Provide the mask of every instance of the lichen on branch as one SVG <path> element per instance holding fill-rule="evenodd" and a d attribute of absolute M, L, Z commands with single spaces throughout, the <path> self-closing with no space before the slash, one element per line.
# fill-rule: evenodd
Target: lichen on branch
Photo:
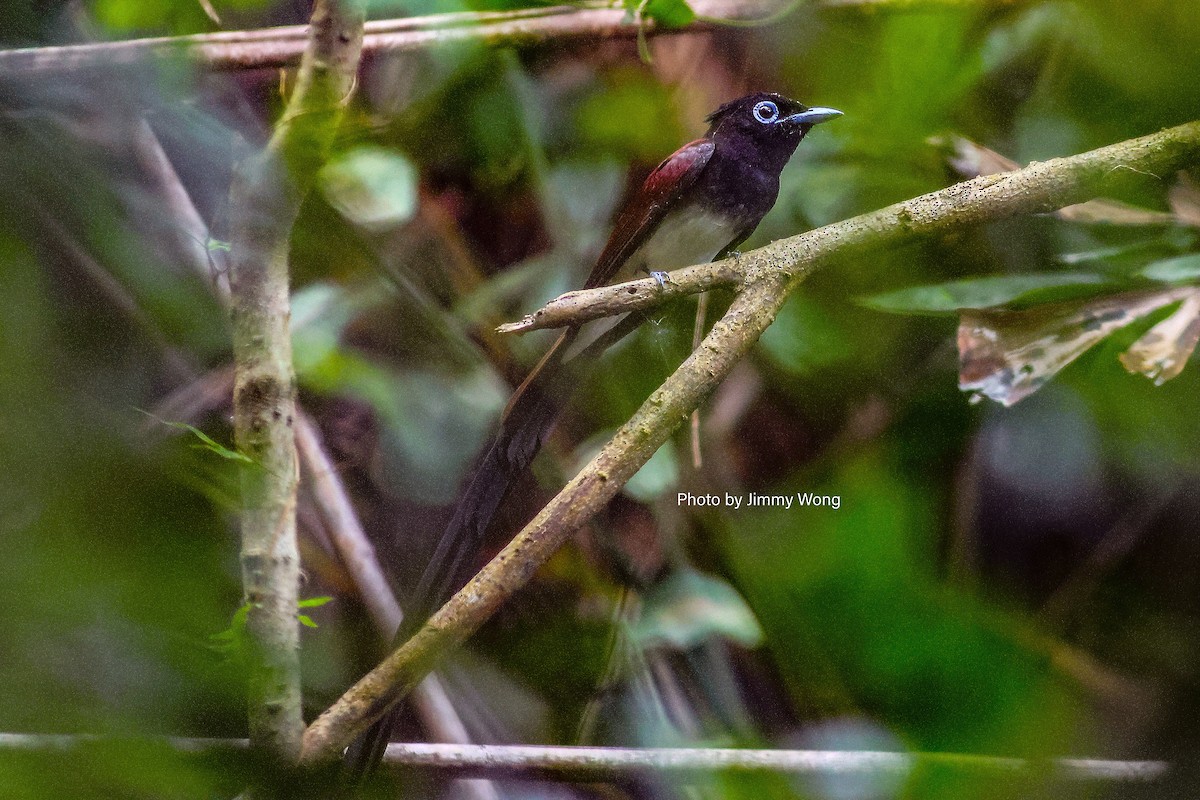
<path fill-rule="evenodd" d="M 362 2 L 316 1 L 310 31 L 295 90 L 267 146 L 238 166 L 231 189 L 230 302 L 235 367 L 234 424 L 236 445 L 250 462 L 242 467 L 241 562 L 250 649 L 248 699 L 251 743 L 283 760 L 294 761 L 299 754 L 302 732 L 297 611 L 300 570 L 295 531 L 295 510 L 298 470 L 294 428 L 296 412 L 290 331 L 288 241 L 302 201 L 332 141 L 358 68 L 364 13 Z"/>

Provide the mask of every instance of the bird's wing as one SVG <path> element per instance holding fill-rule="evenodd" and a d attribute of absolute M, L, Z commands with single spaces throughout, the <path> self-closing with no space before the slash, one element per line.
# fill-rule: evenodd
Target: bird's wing
<path fill-rule="evenodd" d="M 715 146 L 710 139 L 698 139 L 683 146 L 657 166 L 646 179 L 640 191 L 618 215 L 612 232 L 586 283 L 584 288 L 595 288 L 609 283 L 625 263 L 646 240 L 664 218 L 668 209 L 695 181 L 712 156 Z"/>

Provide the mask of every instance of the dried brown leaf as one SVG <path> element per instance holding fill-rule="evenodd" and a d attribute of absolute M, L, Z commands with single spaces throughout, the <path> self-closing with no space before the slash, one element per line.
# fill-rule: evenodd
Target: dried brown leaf
<path fill-rule="evenodd" d="M 1165 306 L 1195 294 L 1196 288 L 1184 287 L 1150 292 L 1131 292 L 1088 301 L 1055 303 L 1020 311 L 994 309 L 962 311 L 958 333 L 960 364 L 959 387 L 965 391 L 976 392 L 1008 407 L 1036 391 L 1065 366 L 1116 330 Z"/>
<path fill-rule="evenodd" d="M 1179 180 L 1168 192 L 1168 202 L 1177 219 L 1182 224 L 1200 228 L 1200 188 L 1186 173 L 1180 172 L 1178 176 Z"/>
<path fill-rule="evenodd" d="M 954 154 L 947 158 L 952 168 L 964 177 L 970 178 L 1015 170 L 1020 168 L 1019 164 L 995 151 L 959 136 L 935 137 L 929 141 L 935 145 L 952 148 Z"/>
<path fill-rule="evenodd" d="M 1168 212 L 1156 211 L 1135 206 L 1120 201 L 1103 198 L 1099 198 L 1064 207 L 1055 212 L 1055 216 L 1067 221 L 1088 224 L 1102 223 L 1116 225 L 1169 225 L 1178 221 L 1176 215 Z"/>
<path fill-rule="evenodd" d="M 1139 373 L 1153 380 L 1158 386 L 1180 374 L 1200 339 L 1200 289 L 1193 288 L 1179 308 L 1167 318 L 1158 323 L 1119 356 L 1121 362 L 1130 373 Z"/>

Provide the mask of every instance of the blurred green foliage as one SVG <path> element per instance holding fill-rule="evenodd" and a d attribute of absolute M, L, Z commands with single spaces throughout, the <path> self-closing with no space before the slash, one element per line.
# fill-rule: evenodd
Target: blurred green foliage
<path fill-rule="evenodd" d="M 135 34 L 184 35 L 212 30 L 216 24 L 205 7 L 205 3 L 185 0 L 146 0 L 142 2 L 130 2 L 126 0 L 88 0 L 86 6 L 92 20 L 117 34 Z M 268 0 L 210 0 L 207 4 L 223 22 L 232 21 L 242 14 L 264 12 L 274 5 Z"/>
<path fill-rule="evenodd" d="M 808 280 L 704 412 L 704 467 L 693 469 L 682 439 L 659 453 L 609 510 L 481 633 L 448 682 L 469 728 L 480 740 L 900 748 L 1020 756 L 1168 757 L 1178 762 L 1174 783 L 1149 788 L 1150 796 L 1178 796 L 1194 775 L 1200 681 L 1200 545 L 1196 540 L 1200 389 L 1194 367 L 1161 387 L 1121 369 L 1116 356 L 1161 316 L 1119 331 L 1013 409 L 971 404 L 956 388 L 953 312 L 966 307 L 1067 299 L 1110 288 L 1196 280 L 1197 233 L 1186 220 L 1130 225 L 1031 216 L 837 263 Z M 549 335 L 499 339 L 490 329 L 582 281 L 605 238 L 613 207 L 657 162 L 704 129 L 703 115 L 737 94 L 764 87 L 847 112 L 812 133 L 786 171 L 778 204 L 744 249 L 958 181 L 934 137 L 956 134 L 1020 162 L 1070 154 L 1193 119 L 1200 108 L 1200 22 L 1192 0 L 980 3 L 825 8 L 808 2 L 772 25 L 651 44 L 653 63 L 640 61 L 633 41 L 495 48 L 466 43 L 369 60 L 321 186 L 305 203 L 292 240 L 295 360 L 302 398 L 403 598 L 446 519 L 450 503 L 515 383 L 545 348 Z M 172 65 L 58 78 L 0 75 L 0 528 L 6 548 L 0 571 L 0 731 L 243 736 L 245 723 L 237 664 L 209 646 L 242 606 L 236 555 L 236 471 L 228 456 L 228 323 L 213 290 L 227 259 L 219 246 L 197 259 L 137 146 L 136 123 L 148 119 L 215 240 L 227 238 L 226 185 L 236 157 L 257 145 L 281 102 L 276 73 L 203 76 Z M 505 504 L 496 547 L 691 350 L 693 301 L 667 306 L 588 377 L 532 478 Z M 217 796 L 236 792 L 254 766 L 229 756 L 187 757 L 138 742 L 82 748 L 65 774 L 57 755 L 0 753 L 0 793 L 7 797 Z M 303 630 L 307 714 L 314 715 L 373 662 L 378 646 L 302 492 L 306 595 L 336 598 L 306 614 L 320 627 Z M 102 0 L 60 8 L 7 5 L 0 14 L 8 42 L 207 32 L 216 27 L 197 2 Z M 1051 792 L 932 768 L 885 787 L 720 777 L 695 790 L 703 797 L 1038 797 Z M 676 503 L 676 492 L 838 495 L 840 508 L 694 509 Z M 228 27 L 301 22 L 305 3 L 212 2 Z M 373 16 L 518 7 L 518 2 L 374 2 Z M 1167 212 L 1166 176 L 1143 176 L 1118 199 Z M 683 3 L 657 0 L 639 10 L 667 25 L 687 22 Z M 683 796 L 677 785 L 637 784 L 636 796 Z M 1124 795 L 1102 784 L 1078 789 L 1079 796 Z M 536 796 L 526 785 L 510 785 L 505 796 Z M 715 295 L 710 320 L 730 299 Z"/>

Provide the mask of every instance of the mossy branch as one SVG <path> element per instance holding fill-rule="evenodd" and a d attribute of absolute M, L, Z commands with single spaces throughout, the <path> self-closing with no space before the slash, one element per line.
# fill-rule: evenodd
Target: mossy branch
<path fill-rule="evenodd" d="M 306 49 L 294 93 L 266 148 L 240 164 L 231 187 L 231 315 L 235 365 L 234 422 L 236 446 L 252 463 L 242 468 L 242 573 L 251 644 L 248 701 L 252 744 L 290 762 L 298 758 L 302 733 L 297 606 L 300 569 L 295 532 L 295 510 L 298 469 L 294 434 L 295 388 L 289 321 L 288 242 L 302 201 L 333 138 L 358 66 L 364 14 L 362 1 L 318 0 L 314 6 Z"/>
<path fill-rule="evenodd" d="M 1182 167 L 1200 162 L 1200 121 L 1069 157 L 1033 164 L 1016 171 L 982 177 L 774 243 L 737 257 L 742 287 L 727 312 L 700 345 L 596 455 L 491 562 L 433 616 L 422 630 L 388 657 L 310 725 L 304 739 L 302 762 L 332 759 L 391 702 L 405 695 L 434 664 L 466 639 L 530 578 L 576 529 L 599 511 L 719 384 L 771 324 L 790 292 L 816 269 L 842 257 L 1023 214 L 1045 212 L 1095 196 L 1131 174 L 1169 176 Z M 721 262 L 676 273 L 676 285 L 702 290 L 705 275 L 727 275 L 731 263 Z"/>

